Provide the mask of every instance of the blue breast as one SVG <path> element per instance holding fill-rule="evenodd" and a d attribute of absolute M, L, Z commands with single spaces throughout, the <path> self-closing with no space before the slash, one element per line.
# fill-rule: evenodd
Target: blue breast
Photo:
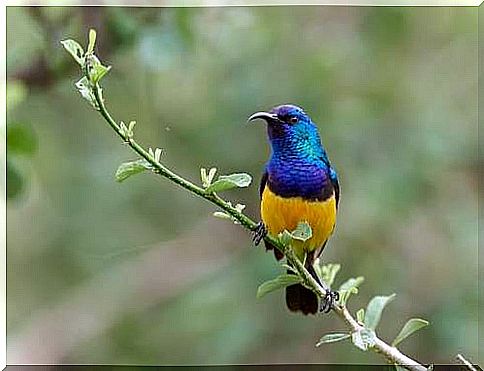
<path fill-rule="evenodd" d="M 275 158 L 273 157 L 266 167 L 268 175 L 267 184 L 271 191 L 282 197 L 301 197 L 308 200 L 321 201 L 325 200 L 333 194 L 333 188 L 330 177 L 328 166 L 322 161 L 309 161 L 302 159 L 293 159 Z"/>

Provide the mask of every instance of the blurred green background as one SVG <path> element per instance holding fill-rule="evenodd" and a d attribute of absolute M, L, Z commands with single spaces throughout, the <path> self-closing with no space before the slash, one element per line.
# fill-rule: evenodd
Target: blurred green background
<path fill-rule="evenodd" d="M 337 230 L 322 259 L 343 264 L 337 283 L 350 276 L 366 276 L 359 295 L 350 301 L 352 311 L 364 306 L 373 295 L 397 292 L 397 298 L 385 311 L 378 334 L 391 341 L 409 317 L 427 318 L 432 325 L 404 342 L 400 348 L 423 362 L 449 363 L 459 351 L 478 362 L 477 155 L 477 8 L 452 8 L 304 7 L 202 8 L 7 8 L 7 123 L 8 363 L 202 364 L 239 363 L 382 363 L 377 355 L 363 353 L 347 343 L 313 346 L 323 333 L 345 328 L 335 316 L 317 318 L 291 314 L 286 310 L 282 290 L 257 301 L 256 286 L 280 272 L 271 254 L 251 246 L 250 235 L 239 227 L 212 217 L 213 206 L 152 175 L 139 175 L 121 184 L 114 182 L 114 171 L 121 162 L 136 158 L 73 88 L 81 73 L 58 41 L 72 37 L 85 45 L 89 27 L 98 29 L 97 54 L 113 69 L 103 82 L 107 105 L 117 120 L 137 120 L 136 137 L 146 146 L 164 148 L 163 162 L 188 178 L 198 181 L 200 167 L 216 166 L 221 173 L 248 171 L 256 178 L 249 189 L 225 194 L 230 199 L 247 204 L 247 213 L 258 219 L 258 185 L 260 173 L 269 153 L 263 125 L 246 125 L 245 120 L 252 112 L 289 102 L 303 106 L 319 125 L 324 144 L 340 176 L 342 195 Z"/>

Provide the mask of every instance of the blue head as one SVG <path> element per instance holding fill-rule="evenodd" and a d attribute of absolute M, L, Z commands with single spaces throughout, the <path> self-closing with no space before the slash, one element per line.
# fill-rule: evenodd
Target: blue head
<path fill-rule="evenodd" d="M 261 118 L 267 122 L 268 135 L 272 150 L 272 155 L 265 169 L 268 175 L 267 182 L 271 190 L 284 197 L 301 196 L 310 199 L 325 199 L 332 190 L 329 160 L 321 143 L 320 137 L 316 126 L 302 108 L 292 105 L 279 105 L 266 112 L 258 112 L 249 117 L 249 121 Z"/>
<path fill-rule="evenodd" d="M 321 143 L 320 137 L 316 126 L 302 108 L 294 105 L 287 104 L 274 107 L 268 112 L 257 112 L 249 117 L 249 121 L 257 119 L 262 119 L 266 121 L 269 140 L 272 148 L 272 152 L 273 157 L 287 158 L 292 157 L 305 158 L 309 160 L 316 160 L 322 157 L 327 158 Z"/>

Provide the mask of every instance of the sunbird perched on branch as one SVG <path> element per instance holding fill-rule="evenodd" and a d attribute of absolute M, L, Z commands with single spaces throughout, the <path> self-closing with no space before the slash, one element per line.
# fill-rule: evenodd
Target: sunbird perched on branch
<path fill-rule="evenodd" d="M 267 132 L 272 151 L 261 180 L 260 191 L 261 203 L 260 208 L 262 220 L 253 239 L 256 246 L 267 233 L 276 236 L 285 230 L 292 231 L 296 229 L 299 222 L 307 222 L 312 230 L 312 236 L 306 241 L 297 241 L 292 245 L 301 262 L 305 259 L 305 266 L 315 279 L 320 282 L 313 267 L 314 260 L 320 255 L 334 229 L 340 193 L 337 174 L 331 165 L 321 141 L 317 127 L 303 109 L 294 105 L 281 105 L 273 108 L 268 112 L 257 112 L 250 116 L 248 121 L 259 119 L 265 120 L 267 124 Z M 315 314 L 319 307 L 318 299 L 315 293 L 300 284 L 286 287 L 286 304 L 291 311 L 301 311 L 305 314 Z M 329 311 L 338 293 L 329 291 L 321 306 L 321 311 Z M 273 249 L 277 260 L 282 259 L 284 254 L 266 242 L 266 249 Z"/>

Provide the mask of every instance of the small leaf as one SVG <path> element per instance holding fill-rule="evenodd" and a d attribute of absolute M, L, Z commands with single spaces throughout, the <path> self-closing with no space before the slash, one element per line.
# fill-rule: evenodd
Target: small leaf
<path fill-rule="evenodd" d="M 104 66 L 97 57 L 97 56 L 91 53 L 87 53 L 85 59 L 85 73 L 89 78 L 90 81 L 94 84 L 98 83 L 111 68 L 111 66 Z"/>
<path fill-rule="evenodd" d="M 144 159 L 133 161 L 124 163 L 119 166 L 116 172 L 115 177 L 118 182 L 121 182 L 131 176 L 152 168 L 150 164 Z"/>
<path fill-rule="evenodd" d="M 366 327 L 374 331 L 378 325 L 379 321 L 380 321 L 382 312 L 386 305 L 392 301 L 395 298 L 396 294 L 393 294 L 389 296 L 376 296 L 372 298 L 367 307 L 365 315 L 365 319 L 364 324 L 365 322 Z"/>
<path fill-rule="evenodd" d="M 162 149 L 158 148 L 156 148 L 154 154 L 154 158 L 156 162 L 159 162 L 161 157 L 162 151 Z"/>
<path fill-rule="evenodd" d="M 321 277 L 326 284 L 330 287 L 333 283 L 335 278 L 341 267 L 341 265 L 339 264 L 333 264 L 329 263 L 322 266 L 321 267 Z"/>
<path fill-rule="evenodd" d="M 330 333 L 325 335 L 320 339 L 316 345 L 316 347 L 318 347 L 323 344 L 338 342 L 347 339 L 351 337 L 351 335 L 347 333 Z"/>
<path fill-rule="evenodd" d="M 289 270 L 290 271 L 294 272 L 294 274 L 298 274 L 297 270 L 293 267 L 287 264 L 282 263 L 281 266 Z"/>
<path fill-rule="evenodd" d="M 238 203 L 237 203 L 234 208 L 240 213 L 245 209 L 246 205 Z"/>
<path fill-rule="evenodd" d="M 295 230 L 291 232 L 291 235 L 293 239 L 302 241 L 306 241 L 312 237 L 312 230 L 308 223 L 306 222 L 300 222 Z"/>
<path fill-rule="evenodd" d="M 101 64 L 100 64 L 95 67 L 93 72 L 91 76 L 91 80 L 95 83 L 99 82 L 110 70 L 111 68 L 111 66 L 105 66 Z"/>
<path fill-rule="evenodd" d="M 95 96 L 91 88 L 90 82 L 89 81 L 86 76 L 85 76 L 75 83 L 75 85 L 78 90 L 83 98 L 87 100 L 95 109 L 99 109 Z"/>
<path fill-rule="evenodd" d="M 415 332 L 429 325 L 429 322 L 423 319 L 415 318 L 411 318 L 413 319 L 408 320 L 392 343 L 392 347 L 397 345 L 402 341 Z"/>
<path fill-rule="evenodd" d="M 64 47 L 73 57 L 80 66 L 84 66 L 84 52 L 82 47 L 75 41 L 71 39 L 69 39 L 61 41 L 61 43 Z"/>
<path fill-rule="evenodd" d="M 357 320 L 359 323 L 363 324 L 364 322 L 364 318 L 365 310 L 362 308 L 358 310 L 356 314 Z"/>
<path fill-rule="evenodd" d="M 87 53 L 91 53 L 95 50 L 94 49 L 96 38 L 96 32 L 94 29 L 90 29 L 89 32 L 89 40 L 88 44 Z"/>
<path fill-rule="evenodd" d="M 352 294 L 357 294 L 358 292 L 358 288 L 364 280 L 364 277 L 360 276 L 356 278 L 351 278 L 342 284 L 338 290 L 340 294 L 339 304 L 345 305 Z"/>
<path fill-rule="evenodd" d="M 213 167 L 211 168 L 210 169 L 207 177 L 208 181 L 209 186 L 212 182 L 216 173 L 217 169 L 218 168 Z"/>
<path fill-rule="evenodd" d="M 133 120 L 129 122 L 128 126 L 128 130 L 131 135 L 132 137 L 134 133 L 134 131 L 133 131 L 136 124 L 136 121 Z"/>
<path fill-rule="evenodd" d="M 232 217 L 228 214 L 224 213 L 226 212 L 217 211 L 213 213 L 213 216 L 221 219 L 225 219 L 232 220 Z"/>
<path fill-rule="evenodd" d="M 289 246 L 292 241 L 292 237 L 291 233 L 286 230 L 284 230 L 284 231 L 278 234 L 278 238 L 282 245 L 287 246 Z"/>
<path fill-rule="evenodd" d="M 290 274 L 283 274 L 270 281 L 267 281 L 260 285 L 257 290 L 257 298 L 260 298 L 269 293 L 278 289 L 286 287 L 290 285 L 296 284 L 301 282 L 301 278 L 299 276 Z"/>
<path fill-rule="evenodd" d="M 250 185 L 252 179 L 250 175 L 245 173 L 235 173 L 233 174 L 220 176 L 217 180 L 206 189 L 207 193 L 212 193 L 219 192 L 235 188 L 246 187 Z"/>
<path fill-rule="evenodd" d="M 376 336 L 374 331 L 364 328 L 362 330 L 356 331 L 352 333 L 352 341 L 355 346 L 364 351 L 365 351 L 374 346 L 375 344 L 375 340 Z"/>
<path fill-rule="evenodd" d="M 209 187 L 207 186 L 211 184 L 208 181 L 207 173 L 206 168 L 202 167 L 201 169 L 200 167 L 200 176 L 202 184 L 202 185 L 204 188 Z"/>

